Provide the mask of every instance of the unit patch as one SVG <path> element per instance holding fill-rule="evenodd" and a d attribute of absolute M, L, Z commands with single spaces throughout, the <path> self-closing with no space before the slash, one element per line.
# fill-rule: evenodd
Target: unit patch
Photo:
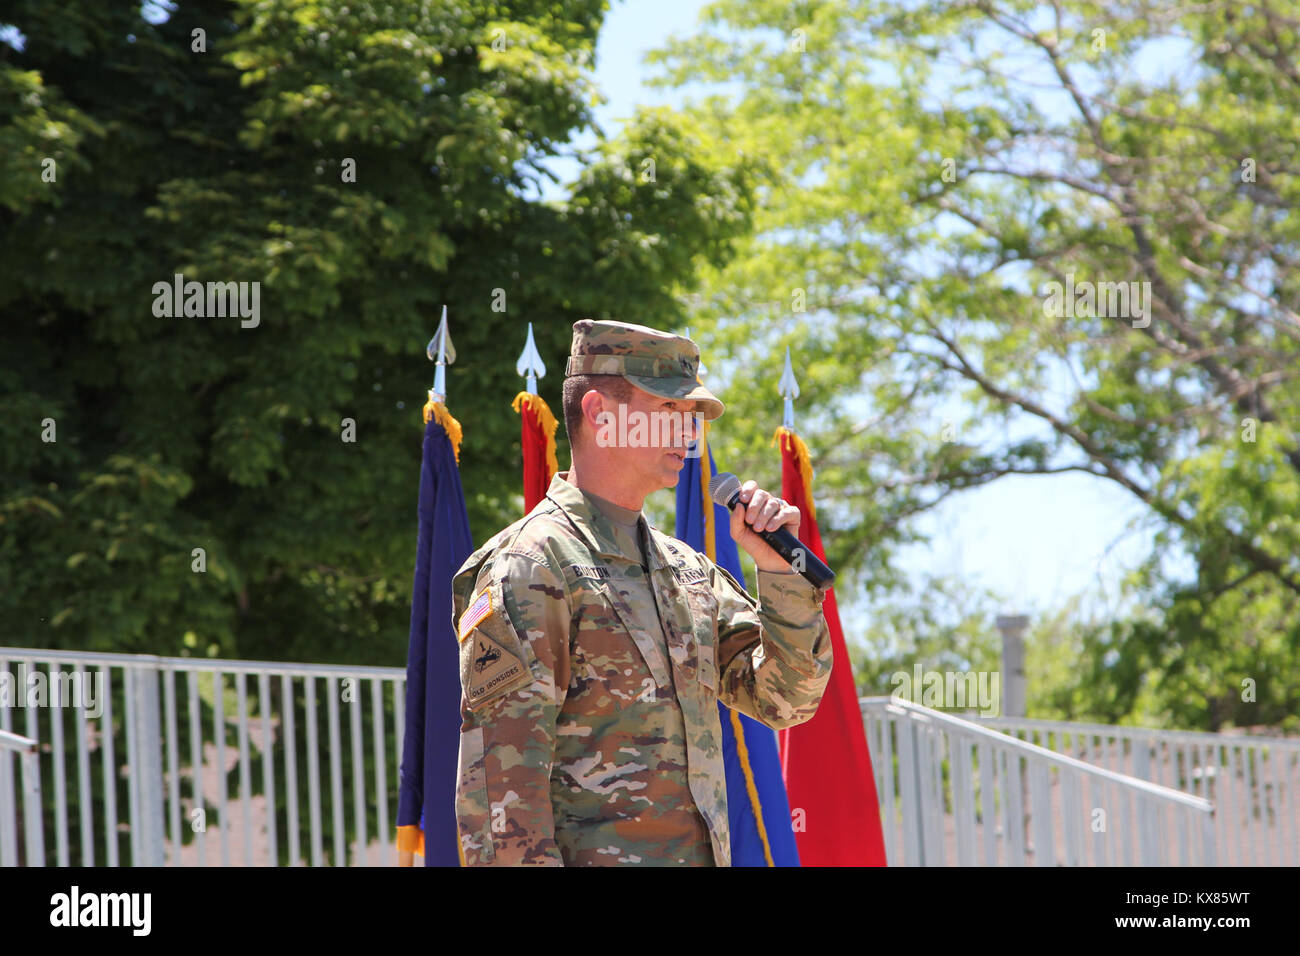
<path fill-rule="evenodd" d="M 497 691 L 520 684 L 522 678 L 529 676 L 522 662 L 499 642 L 480 629 L 474 633 L 474 643 L 466 688 L 467 701 L 471 707 L 480 702 L 496 695 Z"/>
<path fill-rule="evenodd" d="M 532 674 L 527 661 L 526 641 L 522 640 L 509 617 L 499 583 L 493 583 L 475 596 L 460 622 L 460 678 L 466 704 L 473 710 L 490 701 L 531 683 Z"/>

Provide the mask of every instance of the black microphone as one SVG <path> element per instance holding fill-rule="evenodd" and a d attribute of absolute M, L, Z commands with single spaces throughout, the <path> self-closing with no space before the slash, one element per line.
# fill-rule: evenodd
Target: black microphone
<path fill-rule="evenodd" d="M 799 573 L 820 590 L 824 591 L 832 585 L 836 574 L 793 534 L 783 526 L 773 531 L 755 531 L 759 536 Z M 710 478 L 709 491 L 712 500 L 730 512 L 739 501 L 741 482 L 734 474 L 723 472 Z"/>

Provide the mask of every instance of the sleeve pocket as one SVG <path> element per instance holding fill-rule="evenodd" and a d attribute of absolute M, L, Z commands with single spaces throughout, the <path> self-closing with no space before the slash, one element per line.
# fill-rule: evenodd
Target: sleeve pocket
<path fill-rule="evenodd" d="M 495 856 L 491 830 L 490 808 L 484 763 L 484 732 L 480 726 L 461 733 L 459 744 L 456 816 L 460 855 L 463 866 L 491 862 Z"/>
<path fill-rule="evenodd" d="M 717 625 L 718 601 L 712 590 L 706 586 L 686 586 L 686 591 L 692 619 L 694 635 L 697 646 L 698 680 L 704 686 L 716 692 L 718 682 L 717 675 L 715 642 L 717 633 Z"/>
<path fill-rule="evenodd" d="M 698 643 L 699 665 L 699 679 L 701 684 L 716 693 L 717 687 L 716 651 L 713 643 Z"/>

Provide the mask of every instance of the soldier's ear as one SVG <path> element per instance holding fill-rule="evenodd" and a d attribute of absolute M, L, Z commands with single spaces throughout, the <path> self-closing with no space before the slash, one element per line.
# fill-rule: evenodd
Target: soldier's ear
<path fill-rule="evenodd" d="M 598 433 L 607 420 L 606 416 L 614 416 L 609 399 L 595 388 L 588 390 L 582 397 L 580 405 L 584 419 L 594 435 Z"/>

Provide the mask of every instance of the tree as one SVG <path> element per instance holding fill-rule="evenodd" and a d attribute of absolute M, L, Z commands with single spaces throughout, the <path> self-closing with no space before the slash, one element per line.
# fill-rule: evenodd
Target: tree
<path fill-rule="evenodd" d="M 565 202 L 540 202 L 534 188 L 575 131 L 591 122 L 589 70 L 605 4 L 580 0 L 497 4 L 184 0 L 171 5 L 23 0 L 10 5 L 0 56 L 0 279 L 0 473 L 0 610 L 6 644 L 401 664 L 406 646 L 423 402 L 434 371 L 421 354 L 445 302 L 459 359 L 449 374 L 449 406 L 466 428 L 460 457 L 474 532 L 481 541 L 520 513 L 515 359 L 531 319 L 543 354 L 561 364 L 577 317 L 611 317 L 660 324 L 681 313 L 676 296 L 701 261 L 720 266 L 749 215 L 749 171 L 714 154 L 698 126 L 666 111 L 640 112 L 614 141 L 602 137 Z M 206 283 L 244 283 L 243 313 L 176 314 L 168 291 L 178 273 L 213 297 Z M 543 395 L 558 409 L 559 373 L 544 379 Z"/>
<path fill-rule="evenodd" d="M 893 551 L 910 537 L 909 520 L 954 493 L 1009 474 L 1084 472 L 1124 489 L 1144 505 L 1158 548 L 1137 582 L 1139 599 L 1159 613 L 1115 622 L 1111 640 L 1094 644 L 1096 673 L 1124 679 L 1119 714 L 1148 686 L 1165 716 L 1183 724 L 1275 723 L 1297 710 L 1295 662 L 1300 645 L 1300 280 L 1296 271 L 1300 77 L 1295 68 L 1300 5 L 1277 0 L 1246 6 L 974 0 L 944 5 L 877 0 L 786 4 L 724 0 L 709 7 L 699 36 L 675 40 L 658 55 L 666 83 L 730 83 L 737 93 L 702 97 L 694 107 L 723 142 L 753 155 L 767 170 L 753 238 L 691 298 L 693 328 L 709 329 L 714 370 L 775 383 L 786 344 L 795 346 L 802 368 L 801 416 L 830 520 L 833 558 L 867 589 L 894 587 Z M 772 428 L 775 397 L 736 392 L 732 429 L 716 441 L 731 462 L 757 463 Z M 946 421 L 958 396 L 968 402 L 965 420 Z M 1255 680 L 1257 699 L 1242 701 L 1245 679 Z M 1163 558 L 1185 556 L 1190 576 Z"/>

